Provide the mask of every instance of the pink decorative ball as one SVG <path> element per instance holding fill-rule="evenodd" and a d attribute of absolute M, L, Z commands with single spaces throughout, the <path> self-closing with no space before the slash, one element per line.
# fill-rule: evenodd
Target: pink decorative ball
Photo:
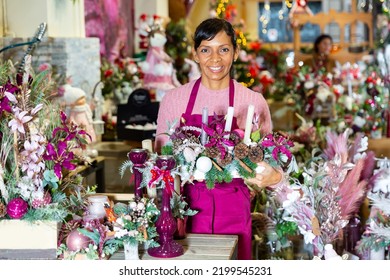
<path fill-rule="evenodd" d="M 71 231 L 67 237 L 66 241 L 66 245 L 67 245 L 69 251 L 78 251 L 82 249 L 84 249 L 88 247 L 88 245 L 92 243 L 92 240 L 86 236 L 82 234 L 76 229 L 72 231 Z"/>
<path fill-rule="evenodd" d="M 7 206 L 7 213 L 10 218 L 15 219 L 20 219 L 27 213 L 28 209 L 28 203 L 22 199 L 20 198 L 15 198 L 10 201 L 9 202 Z"/>

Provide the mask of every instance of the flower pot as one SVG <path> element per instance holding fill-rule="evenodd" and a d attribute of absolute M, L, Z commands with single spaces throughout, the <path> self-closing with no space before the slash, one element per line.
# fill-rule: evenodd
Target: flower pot
<path fill-rule="evenodd" d="M 129 241 L 131 242 L 124 242 L 124 252 L 125 260 L 140 260 L 138 250 L 138 242 L 134 241 Z"/>
<path fill-rule="evenodd" d="M 377 250 L 373 249 L 370 252 L 370 260 L 384 260 L 385 256 L 385 248 L 383 247 Z"/>
<path fill-rule="evenodd" d="M 0 220 L 0 259 L 57 259 L 57 254 L 56 256 L 58 234 L 60 226 L 58 222 L 52 221 L 43 221 L 29 222 L 22 220 Z"/>

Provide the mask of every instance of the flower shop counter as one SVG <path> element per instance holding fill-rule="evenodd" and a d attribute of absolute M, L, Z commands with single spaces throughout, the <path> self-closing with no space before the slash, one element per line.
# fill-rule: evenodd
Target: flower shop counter
<path fill-rule="evenodd" d="M 187 238 L 180 240 L 175 240 L 183 246 L 184 250 L 184 254 L 178 257 L 173 258 L 171 259 L 194 260 L 222 260 L 237 259 L 237 248 L 238 236 L 234 235 L 226 235 L 204 234 L 187 234 Z M 140 245 L 140 259 L 146 260 L 156 259 L 158 258 L 151 257 Z M 122 249 L 113 255 L 109 260 L 124 260 L 124 253 Z"/>

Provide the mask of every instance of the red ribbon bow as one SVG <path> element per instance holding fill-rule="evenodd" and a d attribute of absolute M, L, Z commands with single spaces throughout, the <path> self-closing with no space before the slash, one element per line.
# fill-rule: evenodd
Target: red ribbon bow
<path fill-rule="evenodd" d="M 160 169 L 157 167 L 155 165 L 151 171 L 150 170 L 152 177 L 148 184 L 148 187 L 150 187 L 154 184 L 158 184 L 160 181 L 164 181 L 165 185 L 165 189 L 171 197 L 174 189 L 174 179 L 171 174 L 170 170 Z"/>

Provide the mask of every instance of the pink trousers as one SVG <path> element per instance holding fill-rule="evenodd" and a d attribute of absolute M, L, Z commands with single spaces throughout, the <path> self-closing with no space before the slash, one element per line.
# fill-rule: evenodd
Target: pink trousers
<path fill-rule="evenodd" d="M 216 183 L 214 189 L 208 190 L 204 182 L 196 182 L 194 186 L 190 184 L 185 186 L 184 193 L 191 209 L 200 211 L 195 216 L 189 217 L 187 231 L 193 233 L 216 234 L 232 234 L 239 236 L 238 243 L 238 259 L 243 260 L 247 260 L 252 259 L 251 254 L 251 248 L 252 230 L 250 210 L 250 196 L 249 191 L 242 179 L 233 179 L 232 183 Z"/>

